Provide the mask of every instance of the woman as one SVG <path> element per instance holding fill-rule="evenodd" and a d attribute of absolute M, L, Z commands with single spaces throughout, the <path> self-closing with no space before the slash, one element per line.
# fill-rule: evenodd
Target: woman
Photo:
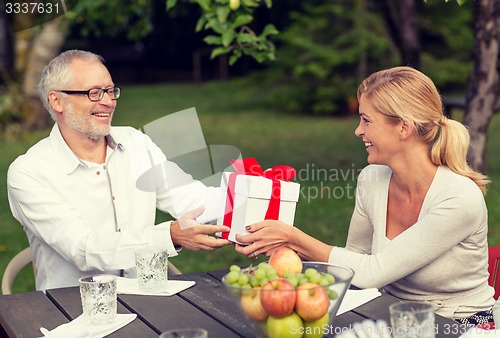
<path fill-rule="evenodd" d="M 369 165 L 359 174 L 355 209 L 351 220 L 346 247 L 333 247 L 279 221 L 266 221 L 248 226 L 249 235 L 236 237 L 238 241 L 249 245 L 236 247 L 237 251 L 251 257 L 261 254 L 270 254 L 277 246 L 287 246 L 297 251 L 305 260 L 322 261 L 351 267 L 355 272 L 353 284 L 362 288 L 383 288 L 387 292 L 402 299 L 433 302 L 438 314 L 472 325 L 493 321 L 491 312 L 494 290 L 488 285 L 487 256 L 487 211 L 483 195 L 489 182 L 487 177 L 471 169 L 465 161 L 469 143 L 469 133 L 463 125 L 444 116 L 440 96 L 432 81 L 417 70 L 407 67 L 397 67 L 372 74 L 359 85 L 358 94 L 360 122 L 354 133 L 365 143 Z"/>

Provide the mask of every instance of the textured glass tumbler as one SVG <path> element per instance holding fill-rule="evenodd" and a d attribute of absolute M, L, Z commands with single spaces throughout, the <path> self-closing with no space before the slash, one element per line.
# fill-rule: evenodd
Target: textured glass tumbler
<path fill-rule="evenodd" d="M 150 292 L 158 292 L 166 289 L 168 282 L 168 251 L 163 251 L 159 252 L 136 252 L 136 263 L 138 286 L 141 291 Z"/>
<path fill-rule="evenodd" d="M 435 338 L 435 309 L 433 305 L 429 303 L 425 303 L 408 301 L 392 304 L 389 308 L 393 337 L 398 338 Z"/>
<path fill-rule="evenodd" d="M 199 328 L 185 328 L 183 329 L 175 329 L 164 332 L 160 335 L 160 338 L 208 338 L 208 333 L 205 329 Z"/>
<path fill-rule="evenodd" d="M 116 319 L 117 313 L 117 296 L 116 277 L 113 275 L 97 275 L 84 277 L 79 279 L 83 313 L 85 321 L 89 324 L 98 325 L 110 323 Z"/>

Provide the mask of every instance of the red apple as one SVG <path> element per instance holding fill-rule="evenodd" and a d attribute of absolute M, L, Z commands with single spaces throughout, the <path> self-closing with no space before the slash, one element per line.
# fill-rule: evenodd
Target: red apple
<path fill-rule="evenodd" d="M 307 282 L 299 286 L 296 291 L 296 297 L 295 310 L 304 321 L 314 321 L 319 319 L 327 313 L 330 303 L 328 295 L 323 287 L 315 283 Z"/>
<path fill-rule="evenodd" d="M 280 247 L 274 251 L 271 255 L 269 260 L 269 264 L 274 267 L 279 277 L 283 277 L 287 271 L 297 274 L 302 271 L 302 262 L 300 258 L 297 253 L 293 250 L 287 247 Z"/>
<path fill-rule="evenodd" d="M 243 311 L 250 319 L 258 321 L 262 321 L 268 319 L 268 313 L 264 309 L 261 303 L 260 296 L 260 287 L 255 287 L 248 292 L 242 295 L 240 299 L 240 304 Z"/>
<path fill-rule="evenodd" d="M 261 287 L 260 298 L 263 309 L 271 316 L 278 317 L 283 317 L 289 315 L 293 311 L 296 300 L 296 292 L 293 286 L 285 279 L 276 279 L 268 282 Z"/>
<path fill-rule="evenodd" d="M 278 318 L 270 316 L 267 321 L 267 334 L 269 338 L 301 338 L 304 331 L 303 322 L 299 315 L 294 312 L 284 317 Z"/>

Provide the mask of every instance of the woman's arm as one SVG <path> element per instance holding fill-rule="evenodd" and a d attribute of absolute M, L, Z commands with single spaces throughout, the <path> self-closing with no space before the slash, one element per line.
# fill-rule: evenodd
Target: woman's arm
<path fill-rule="evenodd" d="M 242 236 L 236 234 L 236 240 L 244 244 L 250 243 L 247 245 L 236 245 L 236 251 L 246 255 L 251 259 L 254 255 L 264 254 L 268 256 L 277 248 L 282 246 L 286 246 L 296 251 L 304 260 L 327 262 L 332 246 L 326 244 L 321 241 L 316 239 L 297 228 L 276 220 L 267 220 L 245 227 L 251 234 Z"/>

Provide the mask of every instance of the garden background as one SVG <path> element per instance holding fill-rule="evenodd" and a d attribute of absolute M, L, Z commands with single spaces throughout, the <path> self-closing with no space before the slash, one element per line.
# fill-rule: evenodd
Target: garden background
<path fill-rule="evenodd" d="M 123 89 L 112 124 L 133 126 L 137 128 L 168 114 L 192 107 L 196 107 L 207 144 L 229 144 L 241 149 L 243 157 L 256 157 L 265 169 L 278 164 L 292 165 L 299 174 L 296 180 L 302 188 L 294 225 L 332 245 L 344 245 L 354 202 L 354 190 L 358 173 L 366 164 L 366 152 L 363 142 L 353 134 L 359 120 L 354 99 L 356 84 L 369 72 L 405 63 L 401 50 L 385 18 L 392 1 L 339 1 L 337 6 L 328 5 L 326 1 L 313 1 L 303 4 L 296 0 L 255 13 L 257 26 L 263 27 L 265 22 L 273 21 L 281 32 L 276 42 L 276 60 L 259 63 L 245 55 L 232 66 L 227 66 L 228 58 L 210 60 L 200 33 L 195 33 L 192 7 L 178 7 L 167 15 L 157 1 L 149 17 L 154 24 L 150 33 L 130 40 L 125 29 L 112 36 L 93 33 L 85 36 L 79 27 L 73 25 L 61 49 L 80 48 L 103 54 L 114 80 Z M 419 67 L 435 81 L 445 98 L 465 94 L 466 83 L 472 69 L 473 27 L 472 4 L 459 6 L 455 3 L 410 1 L 414 3 L 419 32 Z M 0 87 L 0 128 L 2 132 L 0 142 L 0 270 L 4 269 L 10 259 L 27 245 L 25 233 L 9 211 L 6 190 L 6 174 L 9 164 L 32 145 L 48 134 L 48 127 L 28 128 L 23 122 L 24 114 L 17 105 L 24 97 L 20 88 L 22 70 L 14 69 L 8 77 L 2 72 Z M 500 139 L 500 116 L 494 113 L 488 129 L 487 154 L 487 173 L 492 180 L 486 199 L 489 210 L 490 227 L 488 240 L 490 245 L 500 244 L 500 208 L 500 155 L 497 149 Z M 184 272 L 188 272 L 227 268 L 231 264 L 247 265 L 256 262 L 234 252 L 234 248 L 226 247 L 213 252 L 192 252 L 185 250 L 171 261 Z M 355 19 L 360 4 L 371 13 L 365 17 L 373 34 L 364 39 L 354 39 Z M 32 269 L 28 267 L 19 275 L 14 292 L 34 290 Z M 451 118 L 463 121 L 463 109 L 453 109 Z M 368 41 L 369 52 L 361 48 Z M 159 213 L 158 221 L 168 217 Z"/>

